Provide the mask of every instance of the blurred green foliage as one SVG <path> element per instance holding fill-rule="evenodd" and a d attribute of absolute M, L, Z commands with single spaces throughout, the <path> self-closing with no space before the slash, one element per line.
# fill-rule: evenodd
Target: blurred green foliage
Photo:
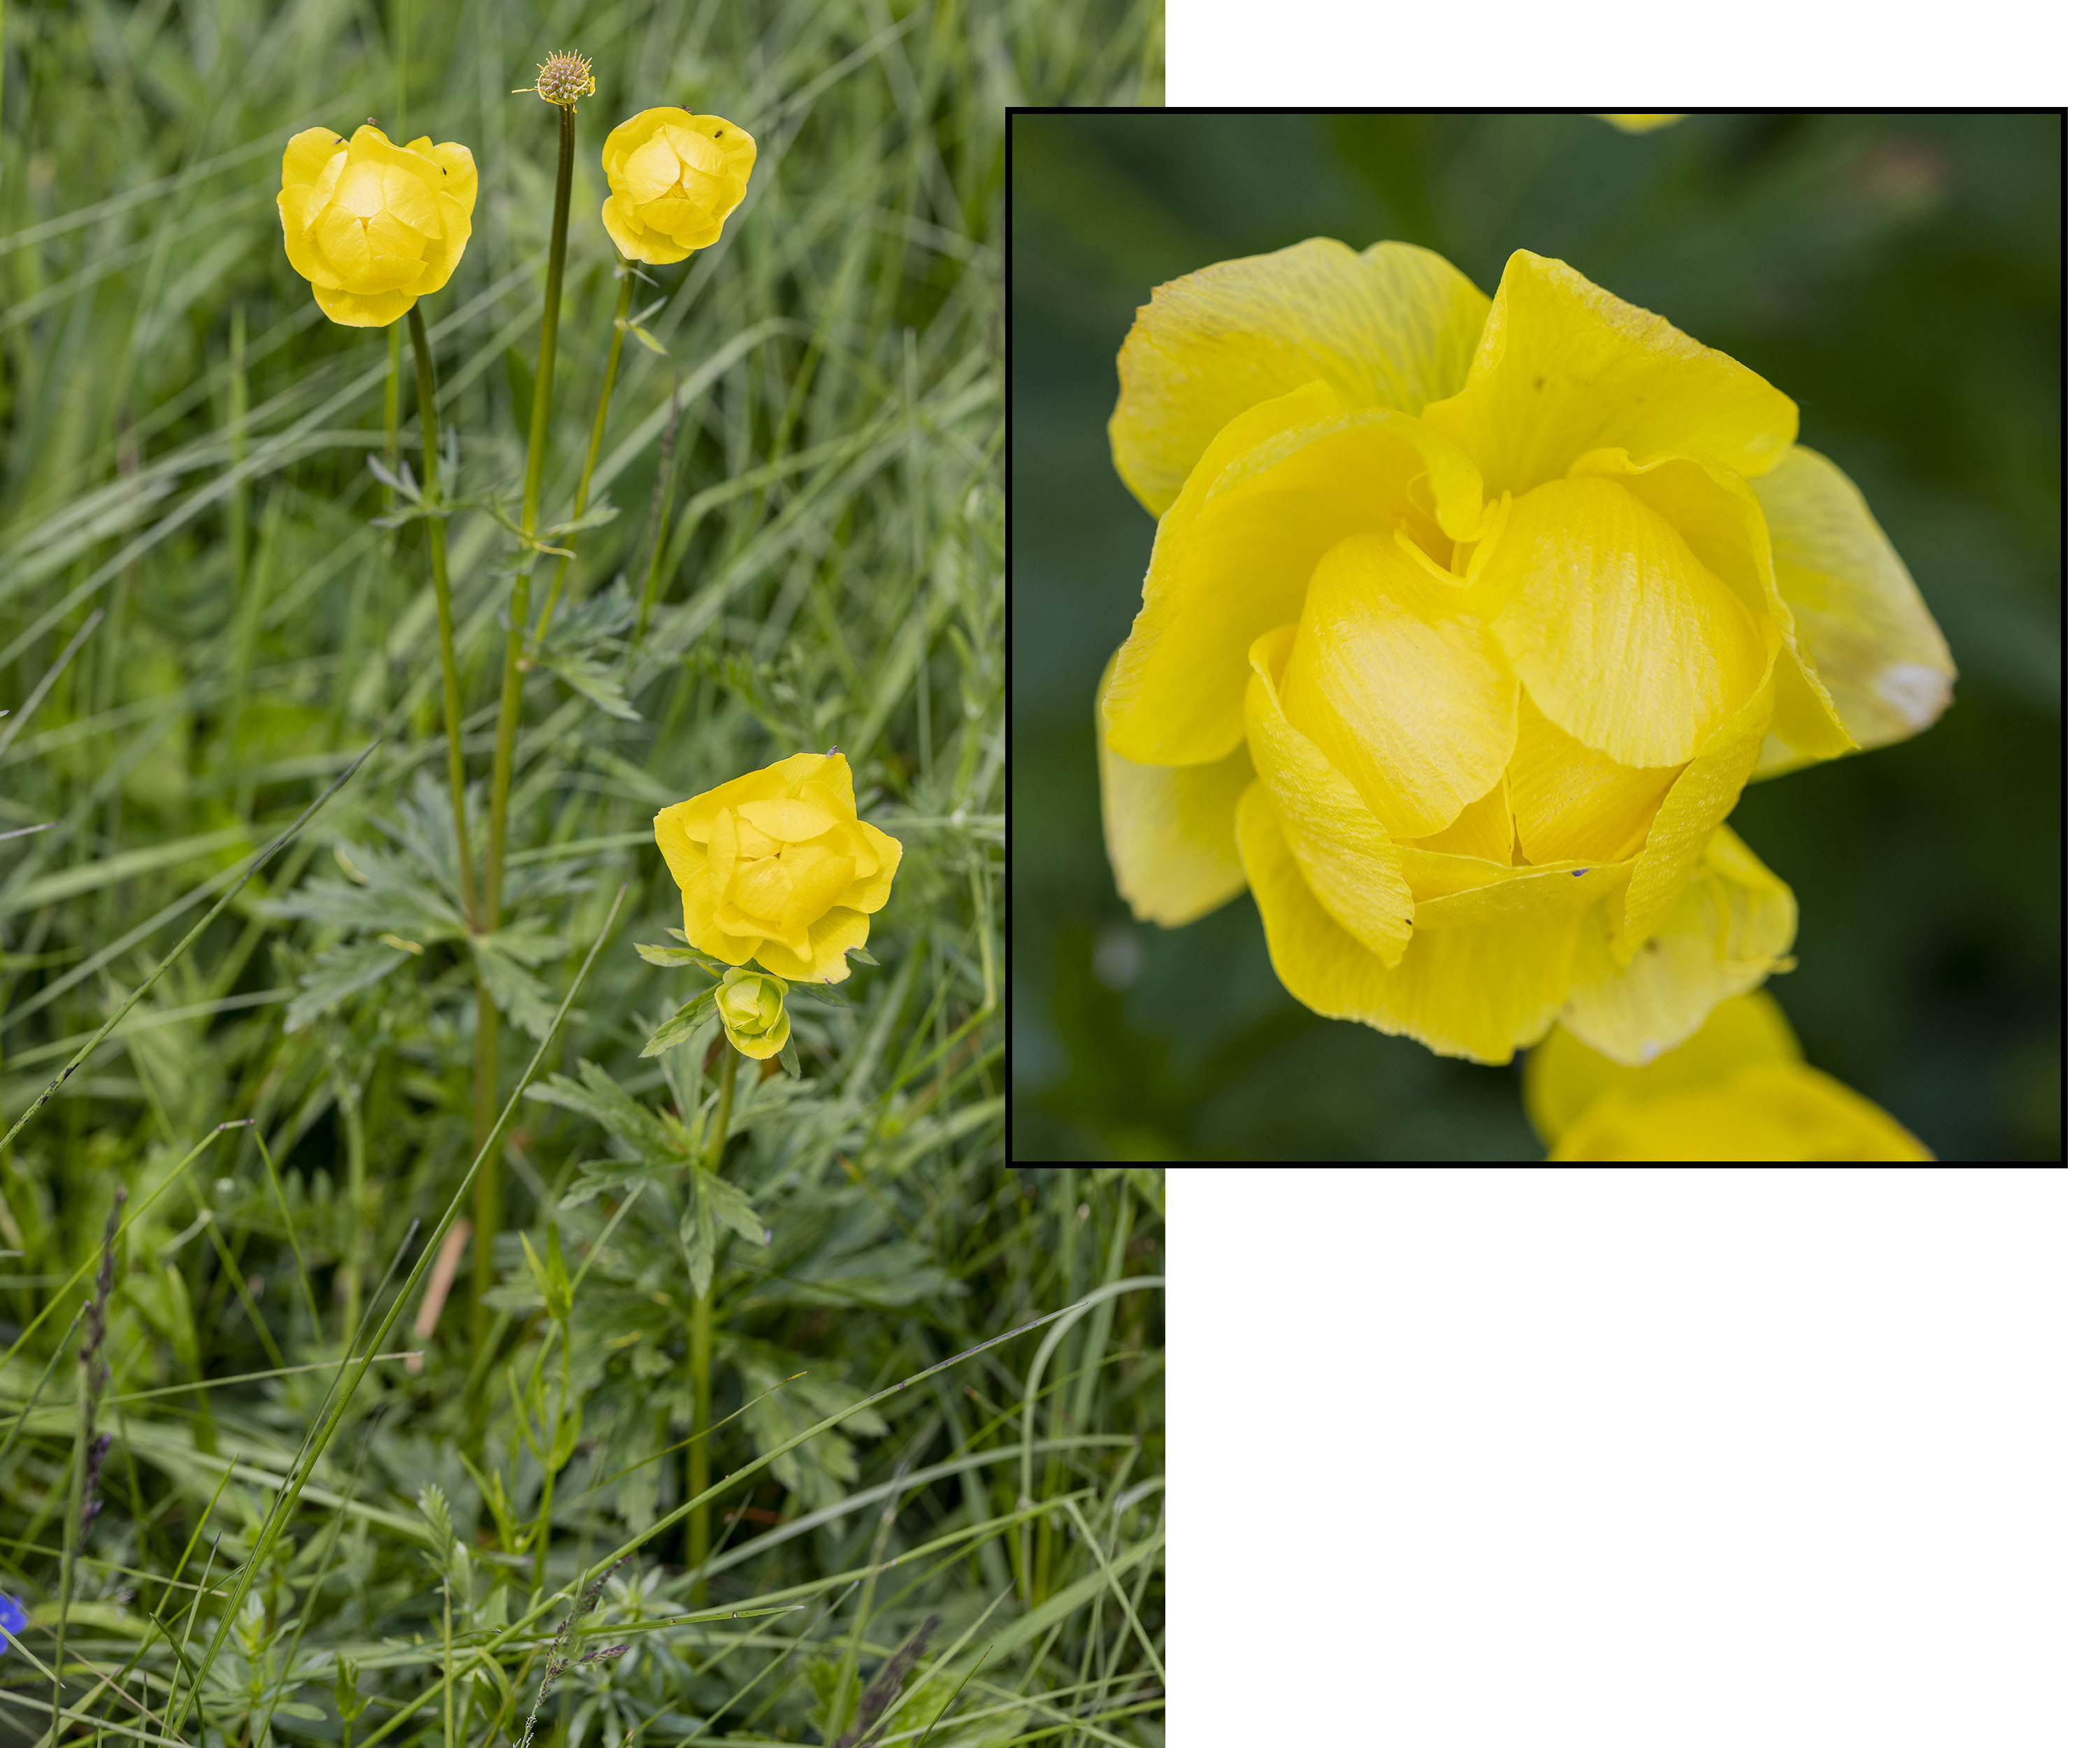
<path fill-rule="evenodd" d="M 1800 403 L 1802 440 L 1832 456 L 1860 485 L 1945 631 L 1961 670 L 1953 708 L 1917 741 L 1753 787 L 1732 822 L 1800 898 L 1799 970 L 1772 985 L 1814 1062 L 1886 1106 L 1946 1159 L 2054 1159 L 2061 1148 L 2062 951 L 2061 667 L 2062 122 L 2056 115 L 1873 116 L 1698 115 L 1660 133 L 1627 137 L 1589 116 L 1026 116 L 1015 118 L 1012 276 L 1016 669 L 1017 1153 L 1023 1157 L 1537 1159 L 1514 1071 L 1442 1060 L 1410 1042 L 1313 1017 L 1276 983 L 1250 898 L 1178 932 L 1134 924 L 1116 895 L 1101 843 L 1090 704 L 1101 670 L 1136 612 L 1153 524 L 1114 475 L 1104 428 L 1116 398 L 1115 349 L 1151 286 L 1207 264 L 1327 234 L 1360 248 L 1388 237 L 1438 249 L 1491 292 L 1512 249 L 1549 254 L 1756 369 Z"/>

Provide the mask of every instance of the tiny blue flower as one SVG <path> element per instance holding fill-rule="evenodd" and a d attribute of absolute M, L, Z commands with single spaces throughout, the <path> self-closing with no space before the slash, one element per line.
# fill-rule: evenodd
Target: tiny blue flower
<path fill-rule="evenodd" d="M 28 1624 L 28 1615 L 20 1603 L 4 1592 L 0 1592 L 0 1650 L 4 1650 L 5 1645 Z"/>

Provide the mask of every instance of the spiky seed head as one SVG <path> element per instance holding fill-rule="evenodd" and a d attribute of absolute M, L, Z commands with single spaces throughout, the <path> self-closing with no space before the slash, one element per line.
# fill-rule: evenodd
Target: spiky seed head
<path fill-rule="evenodd" d="M 562 107 L 573 107 L 580 99 L 594 95 L 595 85 L 589 60 L 571 51 L 550 54 L 539 70 L 534 89 L 545 101 Z"/>

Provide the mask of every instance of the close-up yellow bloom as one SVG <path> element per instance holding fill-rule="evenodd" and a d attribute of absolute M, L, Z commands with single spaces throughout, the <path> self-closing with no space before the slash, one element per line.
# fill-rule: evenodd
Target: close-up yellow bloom
<path fill-rule="evenodd" d="M 735 1049 L 753 1059 L 764 1060 L 778 1055 L 789 1036 L 789 1019 L 785 1004 L 785 986 L 779 979 L 763 973 L 731 967 L 716 991 L 714 1000 L 725 1035 Z"/>
<path fill-rule="evenodd" d="M 674 263 L 719 240 L 726 218 L 743 200 L 756 159 L 756 143 L 745 130 L 719 117 L 692 113 L 682 107 L 664 106 L 642 111 L 611 130 L 601 157 L 611 192 L 601 208 L 603 223 L 617 249 L 629 260 L 659 264 Z"/>
<path fill-rule="evenodd" d="M 420 296 L 440 289 L 454 272 L 470 236 L 479 179 L 473 155 L 462 143 L 434 143 L 427 136 L 397 148 L 377 126 L 367 124 L 347 139 L 322 126 L 293 135 L 285 152 L 279 208 L 287 255 L 294 268 L 310 282 L 322 311 L 334 323 L 361 327 L 385 326 L 404 315 Z"/>
<path fill-rule="evenodd" d="M 867 943 L 870 916 L 886 904 L 903 850 L 898 841 L 856 816 L 851 771 L 843 756 L 797 754 L 658 812 L 654 823 L 657 842 L 682 894 L 684 930 L 693 948 L 736 966 L 752 960 L 779 977 L 796 981 L 837 982 L 849 975 L 846 951 Z"/>
<path fill-rule="evenodd" d="M 1525 1109 L 1555 1161 L 1926 1161 L 1931 1153 L 1884 1110 L 1832 1077 L 1808 1066 L 1784 1013 L 1767 992 L 1757 991 L 1725 1000 L 1688 1040 L 1643 1066 L 1627 1066 L 1591 1050 L 1565 1029 L 1555 1029 L 1525 1060 Z"/>
<path fill-rule="evenodd" d="M 1953 664 L 1908 575 L 1847 478 L 1796 439 L 1795 404 L 1747 368 L 1595 286 L 1565 263 L 1519 250 L 1492 301 L 1430 251 L 1387 242 L 1361 254 L 1319 238 L 1268 255 L 1221 263 L 1158 288 L 1123 342 L 1110 442 L 1123 479 L 1158 520 L 1140 612 L 1106 673 L 1097 704 L 1105 831 L 1120 891 L 1141 919 L 1186 923 L 1251 885 L 1278 978 L 1306 1006 L 1480 1062 L 1504 1062 L 1555 1022 L 1616 1061 L 1648 1061 L 1688 1038 L 1717 1004 L 1791 963 L 1793 895 L 1723 823 L 1747 780 L 1917 734 L 1948 701 Z"/>
<path fill-rule="evenodd" d="M 1670 126 L 1683 119 L 1684 113 L 1599 113 L 1599 117 L 1624 132 L 1636 134 L 1647 132 Z"/>

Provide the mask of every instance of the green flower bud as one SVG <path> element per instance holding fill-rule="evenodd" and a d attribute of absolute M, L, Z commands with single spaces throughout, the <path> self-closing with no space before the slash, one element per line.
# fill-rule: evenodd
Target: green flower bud
<path fill-rule="evenodd" d="M 789 1021 L 785 1005 L 785 985 L 781 979 L 766 973 L 735 966 L 727 970 L 714 996 L 726 1037 L 736 1049 L 752 1058 L 763 1060 L 777 1055 L 788 1039 Z"/>

